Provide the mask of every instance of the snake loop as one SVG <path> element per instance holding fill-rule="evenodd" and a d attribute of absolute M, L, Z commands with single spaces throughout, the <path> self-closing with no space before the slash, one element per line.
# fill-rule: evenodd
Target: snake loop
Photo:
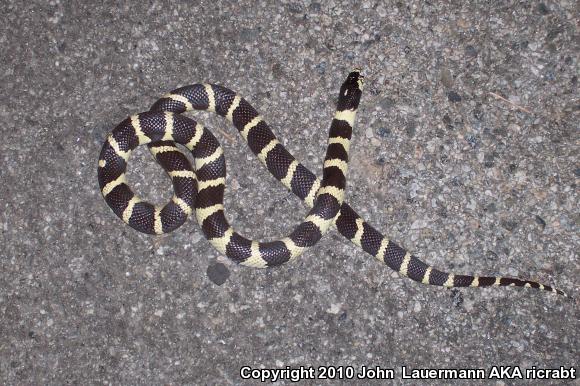
<path fill-rule="evenodd" d="M 259 242 L 248 239 L 233 230 L 225 218 L 223 205 L 226 171 L 225 159 L 220 144 L 210 131 L 191 119 L 173 112 L 175 101 L 186 107 L 214 111 L 230 120 L 254 148 L 259 158 L 282 176 L 292 179 L 287 166 L 283 171 L 284 160 L 289 160 L 291 156 L 274 136 L 265 122 L 250 104 L 230 90 L 216 85 L 195 85 L 177 90 L 154 105 L 149 112 L 134 115 L 121 122 L 113 131 L 103 147 L 100 158 L 99 179 L 104 197 L 115 213 L 133 228 L 146 233 L 161 234 L 171 231 L 182 225 L 188 214 L 195 210 L 197 220 L 212 245 L 237 263 L 254 267 L 269 267 L 279 265 L 298 256 L 308 248 L 316 244 L 327 231 L 337 215 L 344 200 L 349 146 L 355 117 L 361 95 L 363 78 L 358 71 L 353 71 L 341 87 L 336 116 L 331 125 L 323 171 L 323 180 L 311 186 L 312 207 L 303 222 L 288 236 L 277 241 Z M 171 201 L 163 207 L 156 207 L 138 198 L 127 185 L 125 175 L 127 161 L 132 150 L 141 144 L 148 144 L 151 151 L 172 179 L 175 193 Z M 184 145 L 191 151 L 195 161 L 195 171 L 191 169 L 186 157 L 177 149 L 173 141 Z"/>

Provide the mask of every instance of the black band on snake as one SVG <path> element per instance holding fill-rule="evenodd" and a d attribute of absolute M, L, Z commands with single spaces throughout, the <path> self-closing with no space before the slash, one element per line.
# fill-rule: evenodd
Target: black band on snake
<path fill-rule="evenodd" d="M 421 283 L 446 287 L 469 287 L 510 286 L 529 287 L 553 292 L 568 297 L 563 291 L 534 281 L 505 277 L 463 275 L 444 272 L 431 267 L 384 236 L 361 218 L 347 203 L 343 202 L 351 135 L 363 87 L 363 77 L 356 68 L 350 73 L 340 89 L 335 116 L 331 123 L 322 181 L 301 164 L 282 146 L 261 116 L 248 102 L 233 91 L 217 85 L 197 84 L 176 89 L 158 100 L 148 112 L 131 116 L 119 124 L 109 135 L 103 146 L 99 157 L 98 176 L 101 192 L 107 203 L 118 217 L 138 231 L 153 234 L 161 234 L 173 231 L 185 222 L 187 216 L 194 211 L 205 236 L 215 248 L 238 264 L 262 268 L 280 265 L 298 256 L 308 248 L 316 244 L 333 223 L 343 236 L 400 274 Z M 221 146 L 211 132 L 195 121 L 180 114 L 192 110 L 205 110 L 215 112 L 232 122 L 253 152 L 274 176 L 311 208 L 304 220 L 290 235 L 277 241 L 261 242 L 250 240 L 233 230 L 225 218 L 223 202 L 226 176 L 224 155 Z M 131 151 L 146 143 L 158 162 L 171 177 L 175 196 L 163 207 L 156 207 L 142 200 L 133 193 L 127 183 L 125 172 Z M 194 169 L 183 153 L 176 147 L 175 142 L 182 144 L 192 152 L 195 163 Z"/>

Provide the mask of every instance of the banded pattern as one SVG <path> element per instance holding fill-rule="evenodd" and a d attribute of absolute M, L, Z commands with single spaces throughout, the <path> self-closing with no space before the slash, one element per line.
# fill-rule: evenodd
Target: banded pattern
<path fill-rule="evenodd" d="M 99 179 L 103 196 L 116 214 L 132 227 L 143 232 L 158 234 L 170 231 L 181 225 L 193 209 L 205 235 L 214 247 L 238 263 L 255 267 L 269 267 L 279 265 L 298 256 L 308 248 L 316 244 L 332 224 L 344 200 L 349 146 L 355 117 L 361 95 L 363 78 L 358 71 L 352 71 L 344 82 L 338 99 L 337 116 L 331 124 L 322 180 L 312 195 L 312 207 L 305 219 L 290 235 L 277 241 L 259 242 L 245 238 L 234 230 L 225 219 L 223 201 L 226 171 L 223 150 L 211 133 L 194 121 L 170 111 L 153 107 L 149 112 L 130 117 L 115 128 L 103 147 L 99 163 Z M 211 110 L 228 119 L 252 143 L 259 159 L 280 175 L 289 169 L 283 170 L 281 161 L 289 155 L 257 112 L 242 98 L 232 91 L 216 85 L 195 85 L 189 90 L 189 94 L 204 98 L 192 100 L 184 95 L 176 95 L 165 99 L 189 108 Z M 172 179 L 176 193 L 171 202 L 162 208 L 143 202 L 128 187 L 125 176 L 126 163 L 132 150 L 140 144 L 149 144 L 149 148 Z M 195 173 L 185 157 L 171 141 L 181 143 L 191 150 L 195 161 Z M 184 190 L 190 194 L 185 197 Z"/>
<path fill-rule="evenodd" d="M 300 163 L 282 146 L 258 112 L 245 100 L 229 89 L 216 85 L 198 84 L 173 90 L 155 103 L 148 112 L 131 117 L 121 123 L 108 138 L 103 147 L 99 161 L 99 181 L 103 196 L 116 214 L 134 228 L 147 233 L 168 232 L 178 227 L 193 208 L 205 235 L 216 248 L 237 263 L 258 267 L 267 267 L 282 264 L 318 241 L 331 221 L 343 236 L 400 274 L 420 283 L 446 287 L 468 287 L 513 286 L 535 288 L 568 296 L 560 290 L 534 281 L 505 277 L 461 275 L 442 271 L 428 265 L 383 235 L 360 217 L 347 203 L 342 202 L 351 135 L 362 88 L 362 77 L 354 70 L 340 89 L 337 110 L 331 125 L 322 181 Z M 276 242 L 260 243 L 246 239 L 234 231 L 226 221 L 223 210 L 223 198 L 225 178 L 225 164 L 221 147 L 213 135 L 199 124 L 178 114 L 195 109 L 211 111 L 227 118 L 238 130 L 254 154 L 281 183 L 311 207 L 317 207 L 320 201 L 325 201 L 325 210 L 310 212 L 304 221 L 290 236 Z M 156 208 L 139 200 L 127 187 L 124 172 L 130 152 L 137 145 L 149 142 L 158 162 L 167 170 L 173 181 L 175 194 L 171 202 L 162 208 Z M 183 155 L 178 157 L 179 151 L 169 140 L 181 143 L 193 152 L 195 163 L 195 174 Z M 328 177 L 331 171 L 336 172 L 335 177 Z M 336 215 L 337 204 L 341 207 Z"/>

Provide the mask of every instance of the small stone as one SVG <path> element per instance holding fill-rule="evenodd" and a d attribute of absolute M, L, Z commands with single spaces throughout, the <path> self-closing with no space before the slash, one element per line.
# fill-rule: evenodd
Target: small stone
<path fill-rule="evenodd" d="M 410 198 L 414 198 L 418 196 L 417 190 L 418 192 L 419 187 L 417 183 L 413 182 L 410 186 L 410 190 L 409 194 Z"/>
<path fill-rule="evenodd" d="M 465 137 L 466 142 L 473 148 L 477 148 L 479 142 L 477 136 L 473 134 L 467 134 Z"/>
<path fill-rule="evenodd" d="M 451 293 L 452 295 L 452 300 L 455 307 L 458 308 L 461 306 L 464 300 L 461 292 L 456 289 L 452 289 Z"/>
<path fill-rule="evenodd" d="M 511 123 L 507 126 L 507 130 L 511 131 L 509 132 L 513 132 L 517 133 L 520 132 L 521 128 L 520 126 L 514 123 Z"/>
<path fill-rule="evenodd" d="M 538 215 L 536 215 L 535 218 L 536 223 L 540 225 L 542 228 L 543 230 L 546 226 L 546 222 Z"/>
<path fill-rule="evenodd" d="M 480 121 L 482 120 L 484 115 L 483 112 L 479 106 L 475 108 L 472 113 L 474 118 Z"/>
<path fill-rule="evenodd" d="M 415 302 L 415 304 L 413 310 L 415 313 L 419 313 L 421 311 L 422 307 L 420 302 Z"/>
<path fill-rule="evenodd" d="M 493 130 L 493 134 L 499 137 L 503 137 L 507 136 L 507 129 L 504 127 L 498 127 Z"/>
<path fill-rule="evenodd" d="M 296 14 L 301 13 L 303 12 L 303 8 L 301 4 L 293 3 L 292 3 L 288 5 L 287 8 L 290 13 L 294 13 Z"/>
<path fill-rule="evenodd" d="M 547 15 L 550 13 L 550 9 L 543 3 L 539 3 L 537 7 L 538 12 L 542 15 Z"/>
<path fill-rule="evenodd" d="M 326 70 L 327 65 L 326 62 L 322 62 L 316 65 L 317 72 L 318 71 L 320 74 L 324 74 Z"/>
<path fill-rule="evenodd" d="M 546 39 L 547 41 L 551 41 L 553 40 L 559 35 L 564 32 L 564 28 L 559 26 L 557 27 L 555 27 L 549 30 L 548 34 L 546 35 Z"/>
<path fill-rule="evenodd" d="M 335 315 L 339 313 L 341 309 L 342 304 L 340 303 L 332 303 L 329 308 L 326 309 L 327 314 L 328 313 L 335 314 Z"/>
<path fill-rule="evenodd" d="M 511 232 L 515 230 L 518 224 L 516 221 L 510 220 L 502 220 L 501 223 L 500 223 L 503 228 Z"/>
<path fill-rule="evenodd" d="M 457 24 L 460 28 L 465 29 L 469 28 L 470 26 L 470 25 L 469 21 L 463 18 L 459 18 L 457 21 Z"/>
<path fill-rule="evenodd" d="M 443 85 L 447 88 L 451 88 L 453 86 L 454 80 L 452 74 L 450 70 L 444 67 L 441 71 L 441 81 Z"/>
<path fill-rule="evenodd" d="M 426 220 L 420 219 L 418 220 L 416 220 L 412 223 L 410 228 L 413 230 L 427 228 L 428 225 Z"/>
<path fill-rule="evenodd" d="M 259 35 L 259 29 L 243 28 L 239 34 L 239 38 L 242 42 L 249 43 L 256 41 Z"/>
<path fill-rule="evenodd" d="M 314 2 L 310 4 L 309 9 L 311 12 L 316 13 L 320 12 L 322 8 L 321 4 L 317 2 Z"/>
<path fill-rule="evenodd" d="M 457 92 L 453 91 L 449 91 L 448 94 L 448 100 L 453 103 L 457 103 L 462 101 L 462 98 Z"/>
<path fill-rule="evenodd" d="M 226 282 L 230 275 L 230 271 L 228 269 L 224 264 L 220 263 L 215 263 L 208 267 L 206 272 L 209 279 L 216 285 L 220 286 Z"/>
<path fill-rule="evenodd" d="M 498 255 L 493 251 L 489 250 L 485 252 L 485 257 L 489 260 L 495 261 L 498 260 Z"/>
<path fill-rule="evenodd" d="M 459 176 L 454 176 L 451 180 L 451 185 L 457 187 L 459 187 L 463 185 L 463 182 Z"/>
<path fill-rule="evenodd" d="M 283 66 L 279 63 L 275 63 L 272 67 L 272 73 L 275 79 L 279 79 L 283 77 L 284 73 L 282 67 Z"/>
<path fill-rule="evenodd" d="M 453 129 L 453 124 L 451 119 L 447 113 L 443 116 L 443 121 L 446 126 L 447 129 Z"/>
<path fill-rule="evenodd" d="M 473 46 L 471 45 L 467 45 L 464 50 L 465 55 L 468 57 L 473 58 L 477 57 L 478 53 L 477 49 Z"/>
<path fill-rule="evenodd" d="M 387 16 L 387 12 L 384 6 L 383 5 L 379 5 L 376 9 L 376 11 L 379 16 L 379 17 L 383 18 Z"/>
<path fill-rule="evenodd" d="M 417 124 L 416 121 L 412 120 L 406 124 L 406 131 L 407 135 L 411 138 L 414 137 L 414 136 L 416 132 L 416 128 Z"/>
<path fill-rule="evenodd" d="M 490 203 L 484 207 L 484 211 L 491 213 L 495 213 L 497 210 L 496 204 L 492 202 L 493 203 Z"/>
<path fill-rule="evenodd" d="M 573 220 L 570 219 L 566 214 L 562 214 L 559 218 L 559 223 L 561 227 L 568 231 L 570 231 L 574 230 L 574 225 Z"/>
<path fill-rule="evenodd" d="M 377 131 L 377 135 L 382 138 L 384 138 L 390 135 L 391 133 L 390 129 L 389 129 L 385 127 L 380 127 Z"/>
<path fill-rule="evenodd" d="M 379 103 L 379 104 L 383 109 L 388 110 L 392 108 L 395 104 L 395 100 L 389 97 L 384 97 Z"/>
<path fill-rule="evenodd" d="M 494 160 L 495 158 L 494 154 L 493 153 L 489 153 L 484 155 L 484 167 L 488 168 L 492 168 L 495 164 Z"/>

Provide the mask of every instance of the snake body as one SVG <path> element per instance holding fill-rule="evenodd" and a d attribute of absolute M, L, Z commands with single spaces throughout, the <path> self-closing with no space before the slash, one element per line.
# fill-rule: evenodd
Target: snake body
<path fill-rule="evenodd" d="M 121 122 L 108 136 L 99 155 L 98 178 L 102 195 L 115 214 L 134 229 L 151 234 L 167 233 L 179 227 L 193 211 L 206 237 L 214 247 L 238 264 L 262 268 L 280 265 L 300 255 L 305 249 L 314 245 L 332 224 L 346 238 L 400 274 L 420 283 L 446 287 L 514 286 L 535 288 L 567 296 L 563 291 L 534 281 L 498 276 L 476 276 L 450 273 L 439 270 L 425 263 L 382 234 L 365 221 L 343 200 L 351 135 L 362 91 L 363 79 L 358 70 L 353 70 L 341 87 L 335 115 L 330 128 L 322 181 L 295 159 L 280 143 L 262 117 L 248 102 L 230 89 L 212 84 L 197 84 L 173 90 L 154 103 L 148 112 L 134 115 Z M 276 179 L 312 208 L 304 220 L 289 236 L 276 241 L 264 242 L 249 240 L 233 230 L 225 218 L 223 203 L 225 184 L 225 161 L 222 148 L 211 132 L 200 124 L 180 114 L 192 110 L 205 110 L 217 113 L 233 123 L 252 151 Z M 146 143 L 158 162 L 171 177 L 174 188 L 174 197 L 165 207 L 156 207 L 142 200 L 133 193 L 127 183 L 125 172 L 131 150 Z M 175 142 L 185 145 L 192 153 L 195 163 L 195 171 L 185 156 L 176 146 Z"/>

